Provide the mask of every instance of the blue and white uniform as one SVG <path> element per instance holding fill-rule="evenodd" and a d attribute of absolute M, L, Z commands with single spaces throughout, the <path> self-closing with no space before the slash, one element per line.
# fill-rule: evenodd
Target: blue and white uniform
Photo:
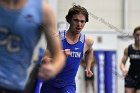
<path fill-rule="evenodd" d="M 36 45 L 41 35 L 41 33 L 39 30 L 42 20 L 42 0 L 27 0 L 27 2 L 24 7 L 18 10 L 11 10 L 0 6 L 0 87 L 2 87 L 13 90 L 23 90 L 26 82 L 25 82 L 27 78 L 27 69 L 29 66 L 30 65 L 33 52 L 34 48 Z"/>
<path fill-rule="evenodd" d="M 66 39 L 66 32 L 64 31 L 62 32 L 60 32 L 60 37 L 62 42 L 63 50 L 68 49 L 70 49 L 71 53 L 70 56 L 67 57 L 65 67 L 63 69 L 54 79 L 44 82 L 41 89 L 41 93 L 75 93 L 76 87 L 75 80 L 76 74 L 80 64 L 81 60 L 83 56 L 84 48 L 85 39 L 85 35 L 81 34 L 78 42 L 74 44 L 69 44 Z"/>

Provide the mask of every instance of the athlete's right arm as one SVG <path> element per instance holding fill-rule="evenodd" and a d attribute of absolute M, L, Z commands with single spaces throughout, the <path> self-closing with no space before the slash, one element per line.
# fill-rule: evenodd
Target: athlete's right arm
<path fill-rule="evenodd" d="M 45 34 L 47 41 L 47 48 L 49 51 L 52 59 L 51 61 L 51 65 L 50 63 L 48 64 L 42 64 L 39 72 L 39 76 L 44 79 L 46 80 L 49 79 L 49 78 L 54 76 L 60 72 L 60 71 L 63 67 L 65 63 L 65 55 L 61 52 L 62 48 L 58 33 L 57 32 L 57 26 L 56 19 L 53 12 L 51 7 L 45 2 L 47 1 L 43 1 L 43 9 L 42 7 L 43 11 L 43 30 L 45 33 Z M 47 60 L 46 61 L 47 63 Z"/>
<path fill-rule="evenodd" d="M 120 66 L 120 68 L 124 76 L 126 76 L 128 72 L 126 68 L 125 67 L 126 61 L 127 63 L 128 55 L 128 48 L 125 48 L 124 50 L 124 54 L 121 61 Z"/>

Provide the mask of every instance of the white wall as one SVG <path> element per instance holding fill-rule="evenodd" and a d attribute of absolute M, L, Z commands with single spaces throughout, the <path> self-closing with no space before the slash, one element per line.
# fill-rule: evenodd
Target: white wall
<path fill-rule="evenodd" d="M 138 21 L 140 16 L 140 7 L 139 3 L 140 5 L 140 0 L 128 0 L 128 29 L 133 29 L 135 27 L 140 25 L 140 21 Z"/>
<path fill-rule="evenodd" d="M 107 22 L 113 25 L 118 28 L 121 28 L 121 22 L 122 16 L 121 18 L 122 14 L 121 9 L 122 8 L 121 1 L 123 0 L 104 0 L 106 1 L 100 0 L 68 0 L 70 1 L 64 0 L 58 0 L 58 14 L 59 20 L 64 21 L 65 21 L 65 16 L 70 8 L 71 8 L 74 2 L 77 6 L 78 4 L 82 6 L 83 6 L 87 9 L 90 14 L 90 18 L 89 22 L 85 28 L 88 29 L 110 29 L 109 27 L 100 21 L 100 19 L 104 19 Z M 93 16 L 97 16 L 96 18 Z"/>
<path fill-rule="evenodd" d="M 124 24 L 123 23 L 123 15 L 124 13 L 123 0 L 58 0 L 58 17 L 59 21 L 65 21 L 65 16 L 70 8 L 72 7 L 74 3 L 78 5 L 78 4 L 85 7 L 88 11 L 90 15 L 90 19 L 85 28 L 86 29 L 106 29 L 110 30 L 111 28 L 99 19 L 102 19 L 107 23 L 114 26 L 115 27 L 119 29 L 123 29 L 123 25 L 126 25 Z M 128 25 L 126 28 L 127 29 L 133 29 L 137 26 L 140 25 L 140 21 L 138 21 L 140 14 L 140 8 L 139 6 L 140 0 L 124 0 L 127 2 L 126 7 L 127 8 L 128 8 L 126 12 L 126 21 Z"/>

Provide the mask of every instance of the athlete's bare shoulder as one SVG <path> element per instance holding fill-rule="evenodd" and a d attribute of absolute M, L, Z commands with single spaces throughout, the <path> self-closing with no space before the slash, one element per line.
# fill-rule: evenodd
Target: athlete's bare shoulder
<path fill-rule="evenodd" d="M 48 1 L 44 0 L 42 2 L 42 9 L 43 17 L 43 21 L 47 22 L 51 22 L 52 23 L 56 22 L 56 18 L 54 12 L 52 8 L 47 2 Z M 49 24 L 48 23 L 48 25 L 49 25 Z"/>
<path fill-rule="evenodd" d="M 52 11 L 52 7 L 48 4 L 46 0 L 42 0 L 42 8 L 44 13 L 46 9 L 47 11 L 45 12 L 49 12 Z"/>
<path fill-rule="evenodd" d="M 92 38 L 86 37 L 85 38 L 84 51 L 84 53 L 90 50 L 90 48 L 91 50 L 94 42 L 94 40 Z"/>
<path fill-rule="evenodd" d="M 42 13 L 43 17 L 43 23 L 42 21 L 43 30 L 44 28 L 46 32 L 48 37 L 50 38 L 50 35 L 53 35 L 53 37 L 56 36 L 58 36 L 57 29 L 56 17 L 52 8 L 47 2 L 48 1 L 44 0 L 42 2 L 42 11 L 43 15 Z"/>
<path fill-rule="evenodd" d="M 93 38 L 85 37 L 85 43 L 89 50 L 90 47 L 91 48 L 94 42 Z"/>
<path fill-rule="evenodd" d="M 124 55 L 127 56 L 128 54 L 128 48 L 127 46 L 124 50 Z"/>

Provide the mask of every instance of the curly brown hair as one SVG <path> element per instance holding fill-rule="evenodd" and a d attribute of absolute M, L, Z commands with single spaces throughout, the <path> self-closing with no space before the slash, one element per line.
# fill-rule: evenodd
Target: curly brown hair
<path fill-rule="evenodd" d="M 73 15 L 75 15 L 81 13 L 85 16 L 86 20 L 87 23 L 89 19 L 88 16 L 89 15 L 87 10 L 83 7 L 79 5 L 74 5 L 73 7 L 69 9 L 68 13 L 65 18 L 66 18 L 66 20 L 69 24 L 71 19 L 72 19 Z"/>

